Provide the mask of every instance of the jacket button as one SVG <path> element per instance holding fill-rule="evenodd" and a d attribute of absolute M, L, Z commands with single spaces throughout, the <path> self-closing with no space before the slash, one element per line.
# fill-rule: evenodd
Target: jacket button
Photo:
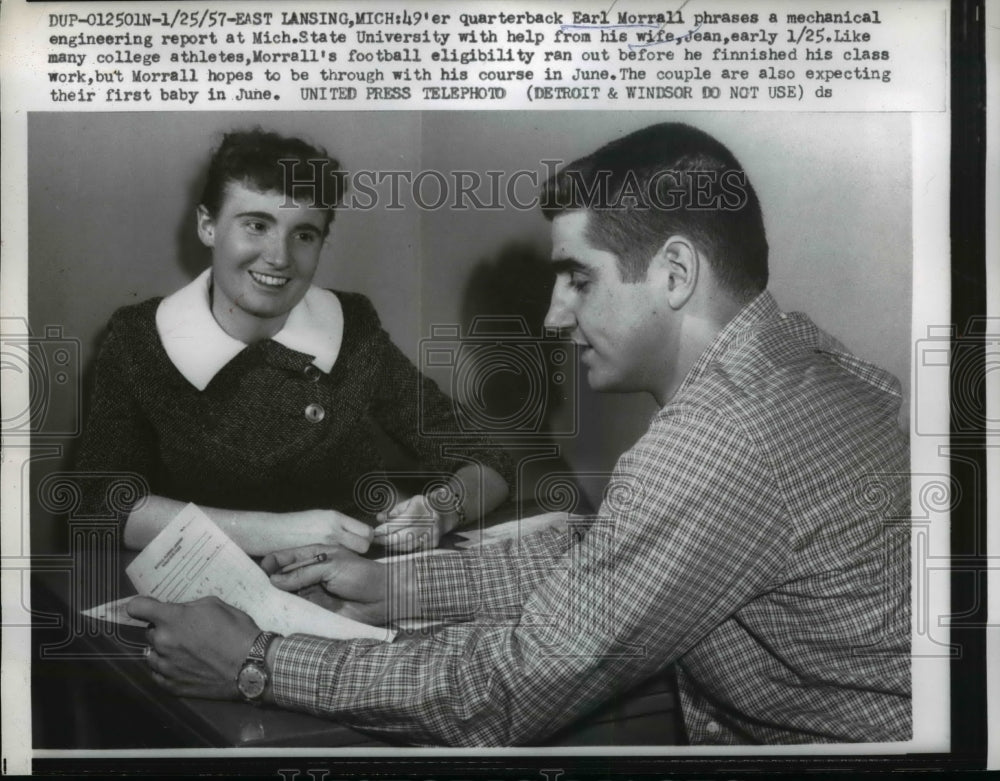
<path fill-rule="evenodd" d="M 720 725 L 714 721 L 709 721 L 706 726 L 706 728 L 709 733 L 714 735 L 719 733 L 720 729 Z"/>
<path fill-rule="evenodd" d="M 303 370 L 305 377 L 312 382 L 317 382 L 320 380 L 322 372 L 318 367 L 313 364 L 309 364 Z"/>
<path fill-rule="evenodd" d="M 307 420 L 313 423 L 319 423 L 325 418 L 325 410 L 320 404 L 312 403 L 305 408 L 305 416 Z"/>

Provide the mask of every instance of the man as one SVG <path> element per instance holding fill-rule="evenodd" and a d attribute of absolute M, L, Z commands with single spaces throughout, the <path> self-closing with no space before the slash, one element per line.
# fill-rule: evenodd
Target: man
<path fill-rule="evenodd" d="M 900 396 L 897 380 L 854 357 L 802 315 L 782 313 L 767 290 L 767 246 L 758 199 L 735 157 L 715 139 L 686 125 L 664 124 L 633 133 L 570 165 L 547 183 L 542 209 L 552 222 L 554 289 L 547 321 L 577 341 L 590 384 L 597 390 L 649 392 L 661 407 L 644 436 L 619 459 L 598 515 L 583 535 L 551 530 L 477 552 L 458 552 L 382 567 L 346 551 L 314 546 L 270 555 L 261 563 L 282 589 L 322 586 L 346 614 L 375 623 L 408 614 L 466 620 L 425 639 L 384 644 L 303 637 L 271 638 L 243 614 L 214 600 L 174 606 L 137 598 L 129 612 L 152 622 L 150 663 L 158 680 L 175 693 L 234 698 L 245 655 L 263 659 L 261 698 L 421 744 L 505 745 L 537 742 L 608 699 L 675 665 L 686 734 L 693 744 L 903 740 L 910 736 L 907 441 L 896 425 Z M 330 560 L 281 574 L 287 565 L 303 562 L 323 551 Z"/>

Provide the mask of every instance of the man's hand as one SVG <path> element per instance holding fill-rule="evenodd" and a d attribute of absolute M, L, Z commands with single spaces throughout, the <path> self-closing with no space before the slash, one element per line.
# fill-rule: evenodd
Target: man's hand
<path fill-rule="evenodd" d="M 151 623 L 146 633 L 149 650 L 147 658 L 154 680 L 175 695 L 219 699 L 239 699 L 236 677 L 260 628 L 248 615 L 215 597 L 205 597 L 189 603 L 178 604 L 166 603 L 148 597 L 136 596 L 128 603 L 127 612 L 133 617 Z"/>
<path fill-rule="evenodd" d="M 397 504 L 387 512 L 379 513 L 376 517 L 381 524 L 374 529 L 374 542 L 396 552 L 423 549 L 431 549 L 438 546 L 441 536 L 451 530 L 457 522 L 457 515 L 451 513 L 447 517 L 434 508 L 430 500 L 424 495 L 419 494 Z"/>
<path fill-rule="evenodd" d="M 383 625 L 389 621 L 387 600 L 389 576 L 389 568 L 382 564 L 368 560 L 340 546 L 310 545 L 303 547 L 279 551 L 269 554 L 262 559 L 261 566 L 270 576 L 271 583 L 282 590 L 294 592 L 332 611 L 353 619 L 374 625 Z"/>

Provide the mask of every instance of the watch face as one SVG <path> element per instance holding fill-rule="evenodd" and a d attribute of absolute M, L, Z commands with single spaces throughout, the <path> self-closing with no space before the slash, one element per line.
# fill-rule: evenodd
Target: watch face
<path fill-rule="evenodd" d="M 237 686 L 242 696 L 247 699 L 254 699 L 259 698 L 262 694 L 266 685 L 267 679 L 267 674 L 259 665 L 252 663 L 247 663 L 242 668 L 237 679 Z"/>

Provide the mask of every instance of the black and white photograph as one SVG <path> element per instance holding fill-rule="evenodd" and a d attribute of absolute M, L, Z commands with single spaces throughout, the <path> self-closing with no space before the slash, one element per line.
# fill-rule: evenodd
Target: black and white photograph
<path fill-rule="evenodd" d="M 229 114 L 36 114 L 29 123 L 32 331 L 54 322 L 78 336 L 84 401 L 67 463 L 34 463 L 41 518 L 73 484 L 75 506 L 34 527 L 35 551 L 74 544 L 75 519 L 110 519 L 105 538 L 141 551 L 192 501 L 281 587 L 347 616 L 380 625 L 414 617 L 450 622 L 388 646 L 271 639 L 267 710 L 233 706 L 231 726 L 195 699 L 185 726 L 204 718 L 205 739 L 266 744 L 272 735 L 246 735 L 244 722 L 280 707 L 358 729 L 356 741 L 409 745 L 550 745 L 602 736 L 591 716 L 663 688 L 661 713 L 607 722 L 607 737 L 632 742 L 712 744 L 903 741 L 911 738 L 908 531 L 890 520 L 908 515 L 907 444 L 911 259 L 909 127 L 905 117 L 737 117 L 590 113 L 584 130 L 573 113 L 465 113 L 255 114 L 244 127 Z M 127 611 L 153 627 L 122 645 L 146 656 L 126 672 L 161 685 L 154 697 L 241 698 L 236 672 L 261 627 L 239 611 L 209 603 L 171 621 L 159 602 L 135 601 Z M 476 549 L 384 566 L 374 556 L 454 544 L 466 528 L 487 536 L 494 520 L 528 519 L 550 515 L 553 530 Z M 646 265 L 659 255 L 665 276 L 659 293 Z M 212 628 L 212 647 L 183 634 Z M 869 499 L 877 490 L 891 493 L 888 507 Z M 110 722 L 88 717 L 95 732 Z"/>

